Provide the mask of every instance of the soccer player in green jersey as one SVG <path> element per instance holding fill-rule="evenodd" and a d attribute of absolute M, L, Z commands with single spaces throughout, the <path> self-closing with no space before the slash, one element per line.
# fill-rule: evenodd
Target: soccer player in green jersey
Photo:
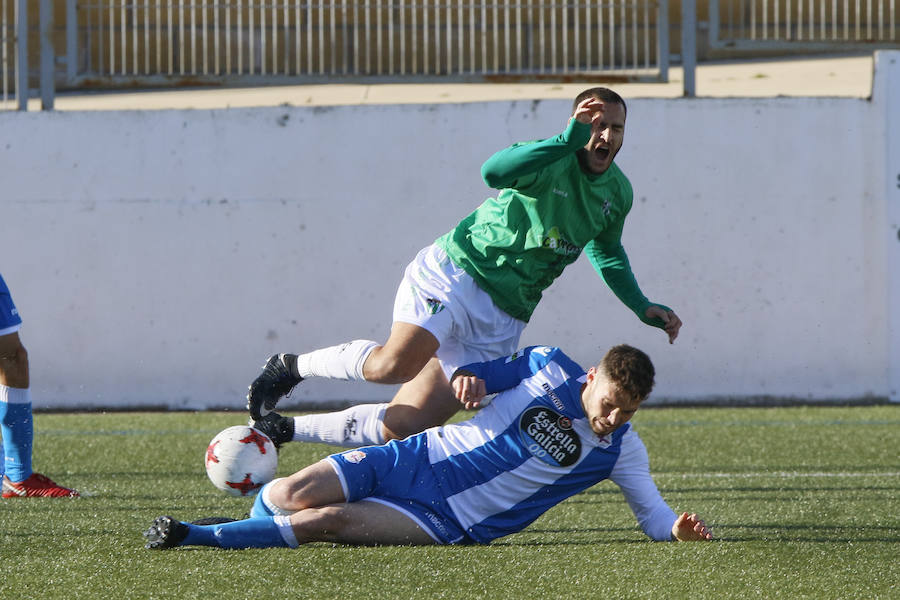
<path fill-rule="evenodd" d="M 390 336 L 382 346 L 371 340 L 357 340 L 299 355 L 285 353 L 271 356 L 249 388 L 248 405 L 252 421 L 279 445 L 288 441 L 314 441 L 352 447 L 399 439 L 443 423 L 461 408 L 449 384 L 449 376 L 461 365 L 512 354 L 519 346 L 520 336 L 547 286 L 585 250 L 596 271 L 619 299 L 645 323 L 663 330 L 672 344 L 683 323 L 670 308 L 646 299 L 634 278 L 621 239 L 624 221 L 634 202 L 630 182 L 613 161 L 623 143 L 627 110 L 624 100 L 610 89 L 597 87 L 577 95 L 565 130 L 556 137 L 513 145 L 491 156 L 481 169 L 486 184 L 500 191 L 460 222 L 456 227 L 420 252 L 406 270 L 396 295 Z M 277 402 L 302 380 L 312 376 L 402 385 L 390 403 L 359 405 L 334 413 L 287 417 L 272 412 Z"/>

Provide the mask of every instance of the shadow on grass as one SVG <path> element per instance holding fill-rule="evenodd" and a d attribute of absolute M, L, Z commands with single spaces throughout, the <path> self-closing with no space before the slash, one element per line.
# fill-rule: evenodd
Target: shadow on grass
<path fill-rule="evenodd" d="M 820 525 L 800 525 L 766 524 L 751 525 L 719 523 L 711 526 L 715 542 L 748 542 L 752 541 L 779 542 L 850 543 L 870 542 L 875 543 L 900 543 L 900 527 L 886 527 L 843 525 L 826 526 Z M 624 528 L 576 528 L 534 529 L 527 531 L 523 537 L 530 535 L 548 535 L 569 536 L 564 540 L 539 540 L 531 541 L 511 539 L 502 543 L 508 545 L 531 546 L 560 546 L 635 543 L 645 543 L 650 540 L 631 537 L 607 537 L 611 534 L 630 532 L 634 534 L 634 529 Z M 597 533 L 598 539 L 574 539 L 588 537 Z M 746 531 L 748 535 L 740 535 L 740 531 Z"/>
<path fill-rule="evenodd" d="M 884 470 L 889 470 L 892 476 L 900 469 L 899 465 L 887 463 L 875 466 L 871 463 L 830 465 L 787 465 L 753 464 L 746 465 L 726 464 L 717 465 L 707 464 L 688 471 L 684 467 L 672 468 L 653 468 L 652 472 L 654 476 L 681 476 L 688 480 L 693 475 L 707 479 L 726 481 L 734 477 L 758 476 L 759 478 L 768 480 L 801 478 L 800 479 L 825 477 L 830 479 L 870 477 L 885 477 Z"/>
<path fill-rule="evenodd" d="M 553 541 L 541 540 L 529 541 L 507 540 L 493 543 L 492 546 L 536 547 L 562 547 L 585 546 L 597 547 L 603 545 L 638 544 L 654 543 L 649 540 L 638 540 L 631 538 L 622 538 L 620 539 L 575 540 L 559 541 Z"/>
<path fill-rule="evenodd" d="M 732 532 L 744 530 L 749 534 L 745 536 L 732 536 L 719 538 L 725 541 L 741 541 L 758 540 L 767 541 L 851 543 L 866 542 L 896 543 L 900 542 L 900 527 L 848 525 L 808 525 L 796 524 L 790 525 L 774 523 L 770 524 L 728 524 L 720 523 L 714 528 L 719 531 Z"/>
<path fill-rule="evenodd" d="M 659 490 L 663 495 L 670 494 L 687 494 L 700 493 L 712 495 L 758 493 L 768 494 L 794 492 L 799 493 L 814 493 L 847 492 L 857 494 L 869 491 L 889 491 L 900 492 L 900 485 L 853 485 L 831 486 L 782 486 L 778 485 L 766 486 L 753 485 L 749 486 L 737 486 L 732 485 L 723 487 L 711 486 L 659 486 Z M 610 500 L 621 500 L 621 493 L 616 487 L 606 489 L 590 489 L 568 499 L 569 503 L 592 503 Z"/>

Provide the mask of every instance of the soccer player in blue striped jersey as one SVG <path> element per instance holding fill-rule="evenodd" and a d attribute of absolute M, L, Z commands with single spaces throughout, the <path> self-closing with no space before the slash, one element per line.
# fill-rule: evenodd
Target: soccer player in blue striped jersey
<path fill-rule="evenodd" d="M 146 533 L 148 548 L 168 548 L 181 545 L 207 545 L 227 548 L 292 547 L 315 540 L 352 544 L 482 544 L 521 531 L 554 505 L 608 478 L 619 486 L 645 534 L 654 540 L 704 541 L 712 537 L 703 520 L 685 512 L 678 515 L 665 503 L 651 477 L 646 447 L 628 422 L 652 390 L 655 369 L 647 355 L 631 346 L 614 346 L 598 365 L 585 371 L 556 347 L 530 347 L 510 357 L 465 366 L 454 373 L 451 382 L 456 397 L 467 407 L 479 407 L 490 394 L 497 395 L 469 421 L 432 428 L 400 441 L 335 454 L 292 475 L 267 484 L 255 500 L 249 519 L 209 525 L 187 524 L 169 517 L 158 517 Z"/>

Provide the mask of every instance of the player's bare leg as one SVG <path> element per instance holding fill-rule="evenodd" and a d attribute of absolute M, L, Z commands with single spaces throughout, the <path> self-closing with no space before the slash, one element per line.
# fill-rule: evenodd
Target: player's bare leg
<path fill-rule="evenodd" d="M 270 501 L 284 511 L 296 511 L 289 517 L 298 543 L 318 541 L 359 544 L 434 544 L 434 540 L 411 519 L 395 509 L 378 503 L 366 502 L 347 503 L 338 476 L 330 463 L 323 460 L 305 468 L 291 476 L 275 482 L 269 494 Z"/>
<path fill-rule="evenodd" d="M 290 516 L 290 521 L 298 544 L 319 541 L 363 545 L 383 544 L 388 545 L 427 545 L 437 543 L 432 537 L 408 516 L 393 508 L 376 502 L 362 501 L 358 502 L 338 504 L 299 511 Z"/>
<path fill-rule="evenodd" d="M 29 377 L 29 369 L 27 351 L 22 344 L 17 331 L 10 334 L 0 336 L 0 384 L 11 388 L 28 389 L 30 384 Z"/>
<path fill-rule="evenodd" d="M 453 416 L 461 407 L 460 402 L 455 398 L 451 387 L 443 371 L 437 358 L 432 357 L 416 377 L 402 386 L 386 409 L 383 418 L 383 434 L 385 442 L 395 439 L 401 439 L 431 427 L 441 425 Z"/>
<path fill-rule="evenodd" d="M 361 361 L 364 344 L 360 341 L 315 351 L 297 358 L 298 374 L 303 377 L 311 375 L 306 369 L 319 369 L 313 375 L 331 375 L 342 372 L 358 372 L 368 381 L 380 383 L 404 383 L 392 403 L 362 404 L 341 411 L 290 418 L 271 413 L 255 420 L 255 426 L 265 432 L 279 445 L 289 441 L 304 441 L 326 443 L 349 447 L 378 444 L 442 423 L 458 410 L 446 380 L 434 356 L 439 346 L 437 339 L 423 327 L 396 321 L 389 338 L 383 347 L 372 344 L 362 364 L 352 365 Z M 385 418 L 390 422 L 387 429 L 383 425 Z"/>
<path fill-rule="evenodd" d="M 422 327 L 406 323 L 394 323 L 391 334 L 383 347 L 370 340 L 357 340 L 316 350 L 301 355 L 281 354 L 271 356 L 263 367 L 263 372 L 251 383 L 247 397 L 247 406 L 252 420 L 257 421 L 272 412 L 281 398 L 291 392 L 294 387 L 308 377 L 322 377 L 346 380 L 363 380 L 377 383 L 396 384 L 411 380 L 437 350 L 439 343 L 433 335 Z"/>
<path fill-rule="evenodd" d="M 283 511 L 290 512 L 297 511 L 309 508 L 341 503 L 346 501 L 339 477 L 329 462 L 322 460 L 304 468 L 290 476 L 273 482 L 268 493 L 269 501 Z"/>
<path fill-rule="evenodd" d="M 147 540 L 145 548 L 161 550 L 186 545 L 212 546 L 233 549 L 281 547 L 296 547 L 301 544 L 317 541 L 365 545 L 382 544 L 405 545 L 427 545 L 436 543 L 432 537 L 408 516 L 389 506 L 369 501 L 351 503 L 338 503 L 298 511 L 289 516 L 257 517 L 237 521 L 202 524 L 198 522 L 183 522 L 169 516 L 158 516 L 144 533 Z"/>
<path fill-rule="evenodd" d="M 440 344 L 433 334 L 419 326 L 402 322 L 394 322 L 390 336 L 383 346 L 374 348 L 364 363 L 363 372 L 366 381 L 387 384 L 405 383 L 414 379 L 437 351 Z"/>

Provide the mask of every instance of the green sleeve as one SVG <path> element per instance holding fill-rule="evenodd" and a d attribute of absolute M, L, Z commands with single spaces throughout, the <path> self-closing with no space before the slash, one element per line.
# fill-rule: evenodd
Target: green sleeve
<path fill-rule="evenodd" d="M 671 310 L 666 306 L 650 302 L 642 293 L 633 275 L 628 258 L 621 243 L 605 246 L 595 240 L 588 243 L 585 250 L 593 266 L 604 281 L 617 297 L 645 323 L 654 327 L 663 328 L 665 323 L 659 318 L 648 319 L 645 314 L 648 307 L 655 304 L 666 310 Z"/>
<path fill-rule="evenodd" d="M 590 139 L 591 127 L 572 118 L 565 131 L 555 137 L 534 142 L 518 143 L 497 152 L 484 163 L 481 170 L 483 179 L 488 186 L 497 189 L 514 187 L 520 178 L 534 173 L 585 146 Z"/>

